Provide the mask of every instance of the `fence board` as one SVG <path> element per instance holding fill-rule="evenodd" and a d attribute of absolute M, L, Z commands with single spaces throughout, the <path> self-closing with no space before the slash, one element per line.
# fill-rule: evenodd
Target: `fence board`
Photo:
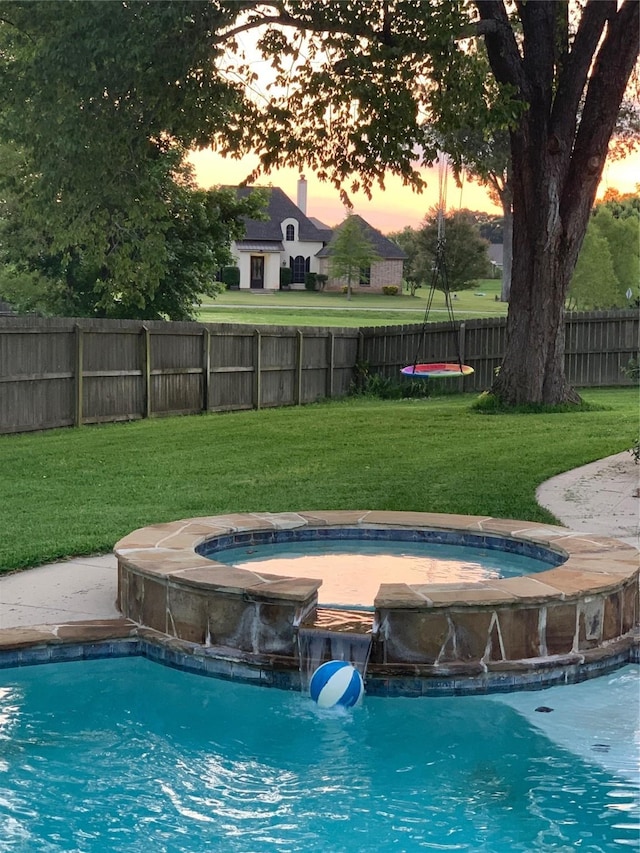
<path fill-rule="evenodd" d="M 506 334 L 505 319 L 468 320 L 463 323 L 396 326 L 356 329 L 272 327 L 231 324 L 172 323 L 118 320 L 18 317 L 0 317 L 0 433 L 22 432 L 77 424 L 136 419 L 153 415 L 221 411 L 300 404 L 349 394 L 358 363 L 366 363 L 370 371 L 398 380 L 401 368 L 416 361 L 456 361 L 459 349 L 475 373 L 464 380 L 464 390 L 477 391 L 489 388 L 502 359 Z M 631 384 L 622 369 L 638 355 L 640 318 L 635 310 L 568 315 L 566 330 L 566 368 L 569 381 L 578 387 Z"/>

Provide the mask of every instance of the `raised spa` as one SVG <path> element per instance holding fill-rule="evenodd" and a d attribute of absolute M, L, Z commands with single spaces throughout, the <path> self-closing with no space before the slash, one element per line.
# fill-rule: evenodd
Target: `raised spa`
<path fill-rule="evenodd" d="M 622 542 L 589 535 L 550 525 L 471 516 L 373 511 L 297 512 L 293 513 L 258 513 L 189 519 L 137 530 L 116 544 L 119 572 L 118 604 L 123 614 L 139 626 L 139 636 L 155 646 L 157 659 L 209 674 L 295 689 L 304 681 L 303 660 L 309 637 L 325 638 L 321 656 L 349 656 L 356 639 L 367 644 L 366 692 L 411 695 L 507 690 L 582 679 L 622 664 L 635 653 L 633 630 L 638 622 L 638 551 Z M 443 546 L 499 556 L 506 567 L 519 560 L 533 561 L 515 576 L 492 568 L 474 580 L 397 574 L 375 586 L 372 597 L 360 588 L 350 602 L 322 596 L 322 578 L 286 570 L 268 571 L 259 564 L 234 565 L 239 554 L 269 545 L 310 546 L 360 543 Z M 218 559 L 229 554 L 230 564 Z"/>
<path fill-rule="evenodd" d="M 532 543 L 462 532 L 427 529 L 400 529 L 389 527 L 344 527 L 306 528 L 254 532 L 211 538 L 195 548 L 196 552 L 218 562 L 259 573 L 295 578 L 318 578 L 323 582 L 318 590 L 318 607 L 374 611 L 374 601 L 381 585 L 401 581 L 409 585 L 477 583 L 541 572 L 564 562 L 567 556 Z"/>

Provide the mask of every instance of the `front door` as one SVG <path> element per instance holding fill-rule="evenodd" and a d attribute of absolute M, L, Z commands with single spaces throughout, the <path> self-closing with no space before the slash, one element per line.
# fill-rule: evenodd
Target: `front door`
<path fill-rule="evenodd" d="M 250 289 L 264 289 L 264 256 L 251 256 L 250 271 Z"/>

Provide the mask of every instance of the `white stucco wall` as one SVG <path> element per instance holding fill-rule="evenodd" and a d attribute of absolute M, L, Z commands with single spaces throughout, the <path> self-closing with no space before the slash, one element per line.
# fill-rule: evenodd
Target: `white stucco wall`
<path fill-rule="evenodd" d="M 279 289 L 280 277 L 279 269 L 280 267 L 280 253 L 256 252 L 237 252 L 232 245 L 232 253 L 234 256 L 236 265 L 240 268 L 240 290 L 250 290 L 251 259 L 252 255 L 257 255 L 264 258 L 264 290 L 275 290 Z"/>

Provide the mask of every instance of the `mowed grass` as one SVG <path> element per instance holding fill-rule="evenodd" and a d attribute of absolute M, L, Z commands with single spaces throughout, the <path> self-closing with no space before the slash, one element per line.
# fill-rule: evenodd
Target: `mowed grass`
<path fill-rule="evenodd" d="M 187 517 L 247 511 L 290 511 L 321 508 L 411 510 L 475 514 L 544 521 L 553 520 L 535 501 L 536 485 L 555 474 L 631 447 L 639 425 L 636 388 L 585 391 L 584 399 L 605 408 L 565 414 L 483 416 L 470 410 L 473 395 L 394 402 L 355 398 L 301 407 L 163 419 L 0 437 L 2 476 L 0 567 L 5 570 L 36 565 L 67 556 L 110 551 L 118 539 L 139 526 Z"/>
<path fill-rule="evenodd" d="M 200 321 L 265 325 L 351 327 L 416 324 L 424 321 L 429 289 L 424 287 L 417 290 L 414 298 L 406 292 L 395 296 L 387 296 L 380 294 L 354 293 L 350 302 L 343 293 L 300 291 L 254 292 L 224 291 L 214 302 L 205 296 L 197 317 Z M 453 305 L 455 319 L 460 320 L 478 317 L 506 317 L 507 305 L 495 300 L 500 292 L 500 280 L 482 280 L 471 290 L 457 292 Z M 443 293 L 436 290 L 428 318 L 430 322 L 447 321 L 449 317 Z"/>

